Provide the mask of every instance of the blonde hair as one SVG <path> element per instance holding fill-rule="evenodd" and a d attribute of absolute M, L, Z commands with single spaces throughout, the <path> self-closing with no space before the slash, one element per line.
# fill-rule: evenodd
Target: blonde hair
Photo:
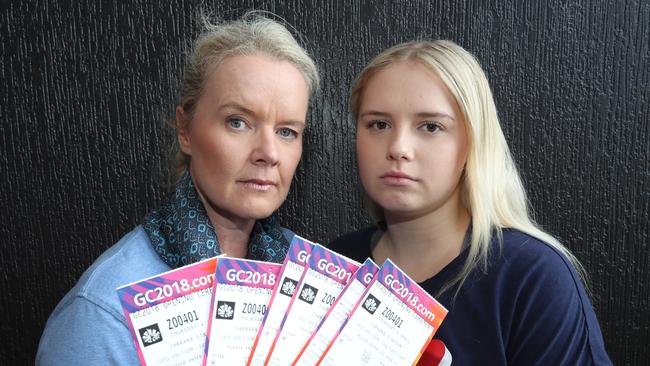
<path fill-rule="evenodd" d="M 264 12 L 253 11 L 247 13 L 238 20 L 227 22 L 219 22 L 213 23 L 205 13 L 201 13 L 199 17 L 203 31 L 194 42 L 187 59 L 183 77 L 179 104 L 185 112 L 186 117 L 184 121 L 175 121 L 173 127 L 177 130 L 186 127 L 191 120 L 195 109 L 195 105 L 203 93 L 203 89 L 209 73 L 228 57 L 240 55 L 253 55 L 262 54 L 283 61 L 289 62 L 301 72 L 309 89 L 310 97 L 319 89 L 320 79 L 316 64 L 306 51 L 296 40 L 288 29 L 278 22 L 263 16 Z M 176 169 L 176 175 L 180 176 L 188 165 L 191 158 L 176 147 L 175 151 Z"/>
<path fill-rule="evenodd" d="M 488 254 L 491 241 L 495 234 L 501 246 L 503 229 L 515 229 L 541 240 L 564 255 L 574 266 L 587 287 L 587 278 L 583 267 L 574 255 L 555 238 L 541 229 L 530 216 L 525 190 L 500 125 L 496 108 L 487 78 L 475 57 L 460 46 L 448 40 L 432 41 L 415 41 L 399 44 L 384 51 L 374 58 L 359 74 L 353 85 L 350 100 L 350 108 L 355 120 L 358 116 L 360 99 L 366 84 L 377 72 L 396 62 L 405 61 L 417 62 L 437 74 L 455 98 L 465 122 L 468 135 L 469 148 L 461 192 L 462 200 L 472 217 L 471 240 L 467 259 L 461 272 L 440 289 L 439 295 L 457 285 L 456 294 L 471 272 L 477 267 L 486 273 L 488 265 Z M 378 224 L 384 220 L 382 209 L 366 195 L 366 200 L 374 221 Z"/>

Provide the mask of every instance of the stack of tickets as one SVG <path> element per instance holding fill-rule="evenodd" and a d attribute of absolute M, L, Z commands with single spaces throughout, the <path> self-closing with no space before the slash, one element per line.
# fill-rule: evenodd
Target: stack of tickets
<path fill-rule="evenodd" d="M 117 291 L 142 365 L 282 365 L 357 365 L 361 364 L 384 365 L 416 365 L 448 311 L 388 259 L 380 268 L 370 258 L 361 264 L 295 235 L 283 265 L 243 259 L 216 257 L 120 287 Z"/>

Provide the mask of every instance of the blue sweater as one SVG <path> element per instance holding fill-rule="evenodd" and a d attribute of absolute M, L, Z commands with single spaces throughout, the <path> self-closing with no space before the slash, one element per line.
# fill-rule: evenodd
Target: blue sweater
<path fill-rule="evenodd" d="M 139 226 L 100 256 L 59 303 L 49 318 L 41 338 L 36 358 L 36 365 L 138 365 L 139 361 L 129 329 L 115 288 L 171 270 L 169 266 L 160 259 L 143 228 Z M 293 236 L 291 231 L 283 229 L 284 234 L 290 243 Z"/>
<path fill-rule="evenodd" d="M 503 245 L 501 251 L 495 239 L 492 244 L 487 273 L 472 272 L 453 302 L 454 288 L 436 299 L 450 311 L 434 337 L 443 341 L 451 354 L 455 365 L 611 365 L 594 311 L 577 273 L 567 259 L 547 244 L 526 234 L 512 230 L 505 230 L 503 234 Z M 371 241 L 376 229 L 369 228 L 342 236 L 329 245 L 331 249 L 358 261 L 371 257 Z M 419 284 L 434 297 L 443 284 L 459 273 L 467 257 L 467 248 L 462 253 L 432 278 Z"/>

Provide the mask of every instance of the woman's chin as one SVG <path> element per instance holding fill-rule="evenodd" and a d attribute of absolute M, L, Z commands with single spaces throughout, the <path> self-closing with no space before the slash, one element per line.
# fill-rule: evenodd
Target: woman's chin
<path fill-rule="evenodd" d="M 379 198 L 373 201 L 381 207 L 384 212 L 392 212 L 405 214 L 417 210 L 417 204 L 408 199 L 404 199 L 404 197 L 377 197 Z"/>
<path fill-rule="evenodd" d="M 282 204 L 283 200 L 256 197 L 251 199 L 251 197 L 240 197 L 241 199 L 231 198 L 222 202 L 216 202 L 206 205 L 210 217 L 214 220 L 212 213 L 216 214 L 216 217 L 221 217 L 229 221 L 254 220 L 259 220 L 267 218 L 273 214 Z"/>
<path fill-rule="evenodd" d="M 259 220 L 267 218 L 273 214 L 279 207 L 279 205 L 263 204 L 253 204 L 249 205 L 246 205 L 244 210 L 242 210 L 239 216 L 243 218 L 251 219 L 255 220 Z"/>

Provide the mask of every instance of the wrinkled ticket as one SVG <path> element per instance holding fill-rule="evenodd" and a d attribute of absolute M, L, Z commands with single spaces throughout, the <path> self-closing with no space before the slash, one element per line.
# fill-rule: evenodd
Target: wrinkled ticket
<path fill-rule="evenodd" d="M 383 365 L 390 366 L 415 365 L 447 314 L 447 310 L 396 266 L 391 260 L 386 260 L 364 294 L 356 305 L 347 321 L 320 359 L 318 364 L 328 366 L 348 364 L 355 365 Z"/>
<path fill-rule="evenodd" d="M 306 268 L 305 273 L 298 285 L 298 292 L 290 304 L 272 347 L 266 364 L 272 366 L 288 366 L 293 361 L 341 292 L 347 283 L 351 281 L 353 275 L 361 265 L 354 261 L 321 246 L 315 246 L 312 250 Z"/>
<path fill-rule="evenodd" d="M 245 365 L 261 322 L 267 311 L 272 292 L 279 279 L 278 276 L 282 265 L 279 264 L 242 259 L 220 258 L 216 267 L 215 280 L 207 331 L 205 349 L 204 365 Z"/>
<path fill-rule="evenodd" d="M 141 364 L 149 366 L 162 365 L 201 365 L 204 352 L 205 333 L 209 314 L 211 297 L 217 258 L 212 258 L 117 288 L 118 295 L 132 335 Z"/>
<path fill-rule="evenodd" d="M 310 366 L 315 364 L 326 349 L 341 327 L 347 319 L 355 305 L 364 293 L 379 268 L 369 257 L 356 272 L 350 282 L 348 283 L 313 333 L 294 361 L 293 365 L 304 366 Z"/>
<path fill-rule="evenodd" d="M 279 281 L 276 286 L 269 302 L 269 306 L 258 331 L 248 359 L 246 365 L 264 365 L 278 330 L 279 330 L 286 311 L 297 288 L 297 286 L 305 271 L 305 266 L 313 249 L 317 244 L 295 235 L 293 239 L 279 275 Z"/>

